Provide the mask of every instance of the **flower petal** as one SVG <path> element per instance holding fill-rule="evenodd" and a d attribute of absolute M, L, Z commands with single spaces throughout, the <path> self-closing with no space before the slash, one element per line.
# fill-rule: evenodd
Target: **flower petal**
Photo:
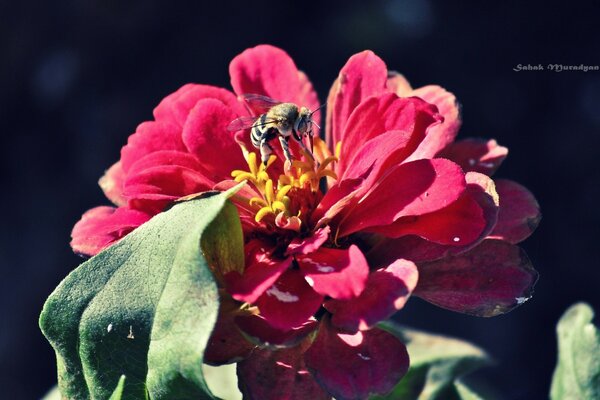
<path fill-rule="evenodd" d="M 292 240 L 287 249 L 286 255 L 292 255 L 299 254 L 306 255 L 312 253 L 318 249 L 328 240 L 330 232 L 330 227 L 326 225 L 326 227 L 318 229 L 310 236 L 306 238 L 296 238 Z"/>
<path fill-rule="evenodd" d="M 305 278 L 316 292 L 322 295 L 331 297 L 335 299 L 350 299 L 359 296 L 365 287 L 369 273 L 369 267 L 364 256 L 357 246 L 352 245 L 347 249 L 332 249 L 323 247 L 308 255 L 298 255 L 296 259 Z"/>
<path fill-rule="evenodd" d="M 491 176 L 497 169 L 508 154 L 508 149 L 497 144 L 496 140 L 490 139 L 490 140 L 471 138 L 452 143 L 441 152 L 441 156 L 452 160 L 461 166 L 464 171 L 473 171 L 482 173 Z"/>
<path fill-rule="evenodd" d="M 194 156 L 188 153 L 176 151 L 158 151 L 149 154 L 131 166 L 124 184 L 123 195 L 128 199 L 130 207 L 144 210 L 153 213 L 161 212 L 171 202 L 181 197 L 212 189 L 213 183 L 203 173 L 199 172 L 200 167 Z"/>
<path fill-rule="evenodd" d="M 427 128 L 441 120 L 436 107 L 418 98 L 401 98 L 390 92 L 379 96 L 366 99 L 353 111 L 343 132 L 343 136 L 340 159 L 337 165 L 337 172 L 344 178 L 352 178 L 361 176 L 375 160 L 383 156 L 383 164 L 387 166 L 398 164 L 411 154 L 424 139 Z M 399 131 L 393 138 L 377 138 L 377 137 L 387 131 Z M 364 146 L 370 141 L 370 145 Z"/>
<path fill-rule="evenodd" d="M 497 180 L 496 185 L 500 199 L 500 209 L 498 217 L 498 222 L 489 238 L 501 239 L 513 244 L 519 243 L 529 237 L 537 227 L 541 219 L 541 214 L 539 205 L 531 192 L 523 186 L 513 181 L 507 180 Z"/>
<path fill-rule="evenodd" d="M 75 225 L 71 234 L 72 239 L 71 246 L 76 253 L 91 256 L 98 253 L 150 219 L 152 215 L 125 207 L 121 207 L 117 208 L 105 206 L 100 206 L 87 211 Z"/>
<path fill-rule="evenodd" d="M 124 206 L 127 202 L 126 198 L 122 195 L 123 189 L 124 173 L 121 162 L 119 161 L 110 167 L 100 179 L 98 183 L 107 198 L 114 204 L 118 206 Z"/>
<path fill-rule="evenodd" d="M 486 221 L 481 208 L 478 204 L 466 191 L 459 199 L 443 209 L 418 216 L 409 216 L 401 218 L 389 225 L 370 227 L 366 231 L 380 233 L 385 236 L 395 238 L 411 234 L 419 236 L 432 242 L 444 245 L 463 245 L 472 243 L 478 239 L 486 226 Z"/>
<path fill-rule="evenodd" d="M 231 170 L 247 168 L 240 146 L 235 141 L 232 134 L 227 131 L 227 126 L 236 118 L 236 114 L 232 112 L 230 108 L 220 101 L 215 99 L 202 99 L 197 102 L 195 106 L 190 112 L 184 126 L 182 135 L 183 141 L 190 153 L 194 154 L 208 177 L 216 183 L 231 177 Z"/>
<path fill-rule="evenodd" d="M 417 268 L 413 262 L 402 259 L 398 259 L 385 268 L 380 269 L 370 274 L 365 288 L 358 298 L 345 301 L 335 300 L 327 300 L 323 306 L 333 314 L 332 324 L 346 331 L 351 332 L 368 329 L 377 323 L 390 317 L 397 311 L 403 307 L 417 284 L 418 273 Z"/>
<path fill-rule="evenodd" d="M 318 108 L 318 101 L 311 84 L 305 74 L 299 71 L 290 56 L 284 50 L 268 45 L 260 45 L 246 50 L 234 58 L 230 64 L 229 69 L 232 87 L 238 95 L 247 94 L 255 94 L 264 95 L 283 102 L 290 102 L 313 109 Z"/>
<path fill-rule="evenodd" d="M 132 165 L 149 154 L 157 151 L 168 150 L 186 152 L 187 150 L 181 138 L 181 128 L 174 124 L 167 122 L 157 122 L 151 121 L 140 124 L 137 128 L 135 133 L 128 138 L 128 143 L 121 149 L 121 161 L 123 170 L 126 174 Z"/>
<path fill-rule="evenodd" d="M 246 269 L 242 276 L 237 272 L 230 272 L 224 276 L 229 294 L 236 300 L 251 303 L 255 303 L 258 298 L 277 281 L 280 277 L 290 266 L 292 261 L 289 257 L 283 260 L 272 259 L 268 250 L 261 249 L 262 256 L 257 256 L 253 261 L 246 257 Z"/>
<path fill-rule="evenodd" d="M 332 397 L 320 387 L 306 368 L 303 357 L 305 350 L 311 343 L 307 340 L 302 344 L 292 348 L 273 351 L 266 349 L 256 349 L 249 358 L 237 364 L 238 384 L 245 399 L 252 400 L 328 400 Z"/>
<path fill-rule="evenodd" d="M 390 333 L 377 328 L 352 335 L 343 334 L 331 326 L 326 317 L 322 322 L 317 338 L 305 354 L 306 365 L 318 382 L 337 399 L 341 400 L 350 399 L 367 399 L 373 394 L 384 394 L 390 391 L 407 372 L 409 364 L 409 358 L 405 345 Z"/>
<path fill-rule="evenodd" d="M 406 78 L 401 74 L 395 71 L 388 71 L 388 75 L 387 82 L 386 86 L 389 91 L 396 94 L 401 97 L 407 97 L 411 96 L 413 90 L 412 87 Z"/>
<path fill-rule="evenodd" d="M 248 339 L 262 347 L 277 348 L 292 347 L 297 345 L 305 338 L 317 328 L 318 324 L 317 319 L 311 318 L 299 326 L 288 330 L 280 330 L 270 325 L 261 315 L 237 316 L 235 320 L 237 325 Z"/>
<path fill-rule="evenodd" d="M 381 94 L 386 90 L 387 68 L 384 62 L 371 51 L 364 51 L 351 57 L 341 70 L 329 93 L 327 101 L 326 136 L 326 140 L 333 148 L 339 141 L 343 141 L 342 135 L 350 115 L 357 106 L 368 97 Z"/>
<path fill-rule="evenodd" d="M 352 210 L 344 210 L 345 219 L 340 222 L 339 233 L 340 237 L 371 227 L 390 224 L 402 217 L 423 215 L 443 208 L 457 200 L 466 188 L 465 176 L 459 166 L 448 160 L 441 159 L 415 161 L 397 166 L 388 172 L 357 204 Z"/>
<path fill-rule="evenodd" d="M 463 239 L 445 246 L 413 235 L 405 236 L 394 239 L 387 238 L 379 241 L 367 254 L 367 258 L 372 268 L 386 265 L 398 258 L 406 258 L 416 262 L 436 260 L 452 254 L 459 254 L 473 248 L 492 232 L 497 220 L 499 199 L 492 179 L 485 175 L 475 172 L 468 172 L 465 176 L 467 183 L 466 193 L 477 203 L 483 212 L 482 216 L 485 221 L 485 225 L 478 238 L 469 243 Z"/>
<path fill-rule="evenodd" d="M 309 286 L 304 277 L 299 271 L 290 269 L 283 273 L 275 283 L 258 298 L 255 304 L 260 309 L 260 314 L 270 325 L 281 330 L 289 330 L 301 325 L 311 318 L 321 306 L 323 300 L 323 296 L 319 295 Z"/>
<path fill-rule="evenodd" d="M 220 101 L 233 111 L 236 115 L 243 116 L 248 114 L 243 105 L 239 102 L 234 94 L 228 90 L 210 85 L 190 84 L 186 84 L 178 90 L 163 99 L 153 112 L 156 121 L 161 121 L 173 124 L 180 129 L 184 126 L 190 112 L 195 106 L 198 101 L 202 99 L 216 99 Z"/>
<path fill-rule="evenodd" d="M 440 260 L 427 263 L 419 263 L 419 282 L 414 294 L 442 308 L 477 316 L 490 317 L 505 313 L 521 304 L 531 297 L 538 274 L 533 268 L 524 251 L 518 247 L 502 241 L 494 240 L 486 240 L 470 251 L 459 255 L 447 257 Z"/>
<path fill-rule="evenodd" d="M 440 86 L 431 85 L 412 90 L 411 96 L 416 96 L 436 106 L 443 117 L 443 123 L 432 127 L 428 130 L 428 134 L 418 148 L 408 160 L 416 160 L 424 158 L 433 158 L 443 149 L 449 144 L 453 142 L 461 125 L 460 108 L 455 96 Z"/>

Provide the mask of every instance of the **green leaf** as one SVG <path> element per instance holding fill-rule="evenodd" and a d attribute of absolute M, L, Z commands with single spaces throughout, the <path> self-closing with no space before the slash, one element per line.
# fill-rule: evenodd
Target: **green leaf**
<path fill-rule="evenodd" d="M 467 397 L 470 395 L 477 396 L 462 384 L 458 383 L 457 379 L 491 362 L 489 356 L 481 349 L 467 342 L 443 336 L 434 335 L 400 326 L 390 321 L 386 321 L 379 326 L 395 335 L 406 344 L 410 358 L 410 367 L 408 372 L 405 376 L 387 396 L 373 397 L 380 400 L 429 400 L 476 399 L 479 397 Z"/>
<path fill-rule="evenodd" d="M 591 322 L 594 316 L 594 312 L 590 306 L 584 303 L 579 303 L 570 307 L 563 315 L 557 325 L 558 347 L 558 363 L 554 372 L 550 395 L 552 400 L 577 400 L 581 399 L 592 400 L 600 399 L 600 335 L 598 330 Z"/>
<path fill-rule="evenodd" d="M 122 375 L 119 380 L 117 386 L 110 397 L 109 400 L 122 400 L 123 391 L 124 391 L 125 382 L 126 378 L 125 375 Z"/>
<path fill-rule="evenodd" d="M 126 376 L 121 399 L 151 399 L 213 399 L 202 374 L 203 353 L 218 315 L 218 290 L 206 259 L 226 259 L 228 263 L 242 262 L 229 268 L 243 268 L 243 237 L 236 208 L 226 199 L 238 190 L 239 186 L 221 194 L 210 193 L 192 200 L 174 205 L 171 209 L 156 216 L 117 243 L 85 262 L 67 276 L 49 297 L 40 316 L 40 327 L 56 352 L 60 392 L 69 399 L 109 399 L 122 374 Z M 220 235 L 219 239 L 204 240 L 211 235 Z"/>

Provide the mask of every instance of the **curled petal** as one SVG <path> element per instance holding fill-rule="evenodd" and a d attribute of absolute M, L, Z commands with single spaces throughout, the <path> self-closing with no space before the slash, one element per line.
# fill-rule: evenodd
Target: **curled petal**
<path fill-rule="evenodd" d="M 317 383 L 306 368 L 303 356 L 311 341 L 307 340 L 300 345 L 292 348 L 279 350 L 259 349 L 255 350 L 250 357 L 239 363 L 237 369 L 240 389 L 245 399 L 252 400 L 328 400 L 332 397 Z"/>
<path fill-rule="evenodd" d="M 167 122 L 158 122 L 152 121 L 140 124 L 137 128 L 135 133 L 129 137 L 127 145 L 122 148 L 121 153 L 121 160 L 123 171 L 127 174 L 132 165 L 149 154 L 154 152 L 168 150 L 186 152 L 187 150 L 181 138 L 181 128 L 174 124 Z"/>
<path fill-rule="evenodd" d="M 418 98 L 401 98 L 391 93 L 366 99 L 353 111 L 343 132 L 343 136 L 340 159 L 337 166 L 337 171 L 344 178 L 353 178 L 362 176 L 373 162 L 383 157 L 381 168 L 398 164 L 411 154 L 424 139 L 427 128 L 441 120 L 436 107 Z M 390 138 L 376 138 L 389 130 L 398 132 Z M 368 146 L 364 146 L 367 142 L 371 142 Z"/>
<path fill-rule="evenodd" d="M 269 324 L 278 329 L 283 330 L 290 330 L 303 324 L 313 316 L 321 306 L 323 300 L 323 296 L 317 293 L 309 286 L 304 277 L 299 271 L 290 269 L 281 275 L 277 281 L 258 298 L 255 304 L 260 309 L 260 314 Z"/>
<path fill-rule="evenodd" d="M 268 45 L 260 45 L 246 50 L 234 58 L 230 64 L 229 69 L 232 87 L 238 95 L 247 94 L 255 94 L 264 95 L 283 102 L 291 102 L 314 109 L 318 107 L 315 94 L 311 84 L 305 74 L 299 71 L 290 56 L 281 49 Z"/>
<path fill-rule="evenodd" d="M 405 345 L 394 336 L 387 332 L 377 328 L 367 331 L 360 331 L 353 335 L 344 334 L 336 330 L 325 317 L 322 322 L 316 339 L 304 357 L 306 365 L 318 382 L 337 399 L 341 400 L 354 399 L 366 399 L 375 394 L 385 394 L 391 390 L 408 370 L 409 358 Z"/>
<path fill-rule="evenodd" d="M 105 206 L 100 206 L 87 211 L 75 225 L 71 234 L 72 237 L 71 246 L 75 252 L 84 255 L 92 256 L 98 253 L 102 250 L 115 242 L 151 218 L 151 215 L 143 212 L 125 207 L 121 207 L 117 208 Z"/>
<path fill-rule="evenodd" d="M 442 151 L 441 156 L 452 160 L 461 166 L 464 171 L 473 171 L 485 174 L 490 176 L 496 171 L 508 154 L 508 149 L 497 144 L 496 140 L 475 139 L 471 138 L 452 143 Z"/>
<path fill-rule="evenodd" d="M 173 151 L 160 151 L 149 154 L 132 165 L 124 184 L 123 194 L 128 200 L 130 206 L 153 213 L 161 212 L 168 204 L 181 197 L 212 189 L 213 183 L 203 173 L 199 172 L 199 166 L 194 156 L 188 153 Z"/>
<path fill-rule="evenodd" d="M 411 96 L 419 97 L 427 102 L 435 105 L 443 117 L 443 123 L 431 127 L 428 131 L 427 135 L 414 153 L 409 158 L 409 160 L 416 160 L 424 158 L 432 158 L 438 155 L 440 151 L 453 142 L 461 125 L 460 107 L 454 95 L 440 86 L 430 85 L 413 90 Z"/>
<path fill-rule="evenodd" d="M 497 180 L 496 185 L 500 199 L 500 209 L 498 217 L 498 222 L 490 236 L 492 238 L 501 239 L 514 244 L 521 242 L 531 235 L 538 225 L 541 219 L 540 207 L 532 193 L 527 189 L 518 183 L 508 180 Z"/>
<path fill-rule="evenodd" d="M 307 255 L 298 255 L 296 258 L 301 271 L 304 275 L 306 280 L 317 293 L 337 299 L 349 299 L 354 298 L 360 295 L 365 287 L 369 273 L 369 267 L 364 256 L 357 246 L 352 245 L 347 249 L 332 249 L 323 247 Z"/>
<path fill-rule="evenodd" d="M 114 204 L 118 206 L 122 206 L 126 204 L 127 200 L 123 195 L 123 190 L 124 172 L 120 161 L 111 166 L 100 179 L 98 183 L 107 198 Z"/>
<path fill-rule="evenodd" d="M 231 171 L 237 169 L 243 169 L 247 166 L 240 148 L 239 144 L 235 142 L 233 135 L 227 131 L 227 125 L 237 117 L 224 103 L 215 99 L 202 99 L 197 102 L 195 106 L 190 112 L 184 126 L 182 135 L 183 141 L 190 153 L 195 155 L 206 176 L 215 182 L 230 178 Z"/>
<path fill-rule="evenodd" d="M 419 263 L 419 282 L 414 294 L 442 308 L 477 316 L 490 317 L 505 313 L 520 305 L 531 297 L 538 275 L 532 266 L 524 251 L 518 247 L 502 241 L 494 240 L 485 240 L 475 248 L 465 253 L 455 256 L 451 256 L 432 262 Z"/>
<path fill-rule="evenodd" d="M 388 225 L 402 217 L 421 215 L 442 209 L 457 200 L 465 189 L 466 185 L 464 174 L 458 165 L 444 159 L 432 159 L 415 161 L 397 166 L 387 173 L 357 204 L 352 210 L 344 210 L 345 217 L 340 223 L 340 237 L 374 226 Z"/>
<path fill-rule="evenodd" d="M 327 101 L 326 136 L 326 140 L 331 146 L 335 146 L 337 142 L 344 140 L 342 136 L 350 115 L 357 106 L 368 97 L 381 94 L 386 90 L 387 68 L 383 61 L 371 51 L 364 51 L 351 57 L 341 70 L 329 93 Z"/>
<path fill-rule="evenodd" d="M 413 262 L 402 259 L 398 259 L 388 266 L 371 273 L 368 278 L 365 288 L 359 297 L 345 301 L 335 300 L 329 300 L 324 304 L 325 308 L 333 314 L 332 324 L 346 331 L 351 332 L 368 329 L 377 323 L 390 317 L 397 311 L 403 307 L 417 284 L 418 273 L 417 268 Z"/>
<path fill-rule="evenodd" d="M 153 112 L 156 121 L 167 122 L 178 127 L 179 131 L 184 126 L 191 110 L 195 107 L 198 101 L 202 99 L 214 99 L 218 100 L 224 104 L 236 114 L 241 116 L 247 114 L 246 110 L 238 101 L 235 95 L 228 90 L 213 86 L 197 84 L 186 84 L 178 90 L 163 99 Z"/>

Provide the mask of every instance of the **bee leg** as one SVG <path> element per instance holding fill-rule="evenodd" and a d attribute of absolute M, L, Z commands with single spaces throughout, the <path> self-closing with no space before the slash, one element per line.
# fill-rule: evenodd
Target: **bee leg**
<path fill-rule="evenodd" d="M 288 172 L 291 170 L 291 166 L 292 162 L 293 159 L 289 149 L 289 136 L 285 136 L 285 137 L 280 135 L 279 138 L 280 143 L 286 159 L 284 166 L 285 171 Z"/>
<path fill-rule="evenodd" d="M 273 151 L 272 147 L 268 144 L 266 139 L 262 139 L 260 142 L 260 147 L 261 159 L 264 165 L 266 166 L 268 162 L 269 158 Z"/>
<path fill-rule="evenodd" d="M 318 161 L 316 161 L 313 155 L 311 150 L 308 149 L 302 139 L 298 140 L 297 140 L 301 147 L 303 149 L 306 154 L 308 154 L 311 159 L 317 166 L 318 168 L 319 164 Z"/>

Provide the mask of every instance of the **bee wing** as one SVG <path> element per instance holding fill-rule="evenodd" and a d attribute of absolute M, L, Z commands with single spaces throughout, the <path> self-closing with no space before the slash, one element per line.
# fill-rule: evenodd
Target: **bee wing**
<path fill-rule="evenodd" d="M 252 127 L 257 118 L 255 117 L 241 117 L 234 120 L 228 125 L 227 130 L 231 132 L 234 132 L 248 129 Z"/>
<path fill-rule="evenodd" d="M 267 125 L 278 121 L 272 119 L 266 120 L 260 124 L 256 124 L 256 120 L 261 117 L 241 117 L 234 120 L 228 125 L 227 130 L 230 132 L 234 132 L 242 130 L 250 129 L 255 125 L 260 126 Z"/>
<path fill-rule="evenodd" d="M 256 94 L 243 94 L 241 97 L 243 98 L 251 110 L 252 111 L 258 114 L 262 114 L 265 113 L 273 107 L 283 102 L 262 95 Z"/>

